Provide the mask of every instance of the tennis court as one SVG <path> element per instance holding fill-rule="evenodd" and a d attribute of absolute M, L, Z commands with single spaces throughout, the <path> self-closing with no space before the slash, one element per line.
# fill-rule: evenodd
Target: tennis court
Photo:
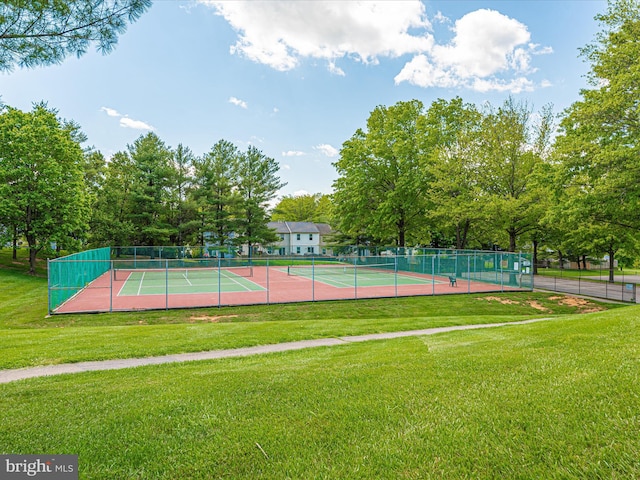
<path fill-rule="evenodd" d="M 200 269 L 192 268 L 176 269 L 114 270 L 114 280 L 125 279 L 117 294 L 119 296 L 164 295 L 195 294 L 261 291 L 265 288 L 249 280 L 252 275 L 252 267 L 238 267 L 224 269 L 204 268 Z"/>
<path fill-rule="evenodd" d="M 330 264 L 308 265 L 292 265 L 287 267 L 287 275 L 292 276 L 299 276 L 337 288 L 372 287 L 390 287 L 398 285 L 428 285 L 445 283 L 433 276 L 409 272 L 398 272 L 394 263 L 385 263 L 359 266 L 348 264 L 340 265 Z"/>
<path fill-rule="evenodd" d="M 102 312 L 283 303 L 465 293 L 532 290 L 531 273 L 523 271 L 525 256 L 500 252 L 440 253 L 417 255 L 374 256 L 344 255 L 334 257 L 222 258 L 162 257 L 158 249 L 151 255 L 125 255 L 123 246 L 113 250 L 106 248 L 87 251 L 49 261 L 49 313 Z"/>

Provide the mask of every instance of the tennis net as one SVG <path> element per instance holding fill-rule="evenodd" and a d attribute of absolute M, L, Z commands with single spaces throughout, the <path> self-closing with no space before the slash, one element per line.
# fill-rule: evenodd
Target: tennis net
<path fill-rule="evenodd" d="M 300 276 L 311 277 L 317 275 L 343 275 L 382 274 L 396 274 L 396 268 L 394 263 L 386 263 L 384 264 L 374 264 L 364 265 L 342 264 L 338 265 L 332 264 L 304 265 L 289 265 L 287 268 L 287 274 L 291 276 Z"/>

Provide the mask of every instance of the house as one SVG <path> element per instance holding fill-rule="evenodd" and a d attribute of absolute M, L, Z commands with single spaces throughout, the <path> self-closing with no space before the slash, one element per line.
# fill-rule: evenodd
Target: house
<path fill-rule="evenodd" d="M 307 222 L 293 222 L 279 221 L 277 222 L 269 222 L 267 227 L 274 229 L 279 237 L 279 241 L 265 248 L 268 254 L 275 255 L 324 255 L 331 254 L 331 248 L 327 246 L 327 237 L 333 233 L 332 229 L 328 224 Z"/>

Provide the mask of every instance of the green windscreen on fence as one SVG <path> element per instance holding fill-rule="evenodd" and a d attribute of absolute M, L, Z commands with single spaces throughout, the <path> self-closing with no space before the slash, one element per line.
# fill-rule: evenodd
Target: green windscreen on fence
<path fill-rule="evenodd" d="M 109 246 L 77 253 L 49 261 L 48 268 L 49 312 L 54 310 L 101 275 L 110 270 L 110 258 L 111 250 Z"/>

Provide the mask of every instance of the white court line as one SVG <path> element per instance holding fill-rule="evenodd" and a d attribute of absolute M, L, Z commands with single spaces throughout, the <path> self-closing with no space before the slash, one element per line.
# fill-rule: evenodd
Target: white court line
<path fill-rule="evenodd" d="M 121 293 L 124 288 L 126 285 L 126 284 L 130 278 L 132 274 L 132 272 L 128 272 L 130 273 L 127 276 L 127 277 L 120 288 L 116 296 L 121 296 Z"/>
<path fill-rule="evenodd" d="M 137 293 L 138 297 L 141 293 L 141 289 L 143 284 L 143 282 L 145 275 L 146 272 L 143 271 L 142 274 L 140 281 L 139 286 Z"/>
<path fill-rule="evenodd" d="M 237 279 L 233 278 L 231 277 L 233 276 L 221 275 L 221 278 L 227 279 L 233 281 L 231 282 L 235 283 L 247 291 L 254 291 L 250 288 L 249 288 L 236 280 Z"/>
<path fill-rule="evenodd" d="M 185 279 L 189 285 L 189 286 L 193 286 L 193 285 L 189 280 L 186 274 L 184 273 L 182 274 Z"/>

